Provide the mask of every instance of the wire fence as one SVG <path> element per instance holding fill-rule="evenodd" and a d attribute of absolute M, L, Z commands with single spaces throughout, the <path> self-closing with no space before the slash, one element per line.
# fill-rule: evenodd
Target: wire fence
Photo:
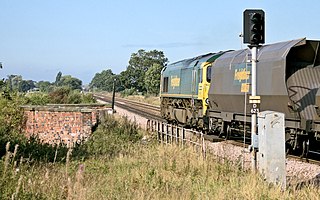
<path fill-rule="evenodd" d="M 206 149 L 207 149 L 203 133 L 195 130 L 188 129 L 170 124 L 169 124 L 162 122 L 152 120 L 148 120 L 147 125 L 147 130 L 157 134 L 157 139 L 161 144 L 165 144 L 167 145 L 171 144 L 175 144 L 183 147 L 187 145 L 189 146 L 193 146 L 195 150 L 199 153 L 205 158 L 206 156 Z"/>
<path fill-rule="evenodd" d="M 229 144 L 225 140 L 224 144 L 219 144 L 215 143 L 215 145 L 211 142 L 206 141 L 203 133 L 195 130 L 188 129 L 163 122 L 161 122 L 154 120 L 148 120 L 146 130 L 156 134 L 156 138 L 161 144 L 170 145 L 174 144 L 178 145 L 182 147 L 187 146 L 192 146 L 197 153 L 205 159 L 209 156 L 214 158 L 217 161 L 221 163 L 227 163 L 233 166 L 240 168 L 244 170 L 249 170 L 251 161 L 250 159 L 250 155 L 247 149 Z"/>

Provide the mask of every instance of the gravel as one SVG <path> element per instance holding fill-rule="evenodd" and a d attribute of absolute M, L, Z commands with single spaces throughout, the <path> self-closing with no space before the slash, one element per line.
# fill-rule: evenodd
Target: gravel
<path fill-rule="evenodd" d="M 135 121 L 138 125 L 140 128 L 145 129 L 146 129 L 147 121 L 147 119 L 143 117 L 141 117 L 141 116 L 127 111 L 123 109 L 116 106 L 115 105 L 116 115 L 125 116 L 127 116 L 128 119 L 133 122 Z"/>
<path fill-rule="evenodd" d="M 312 183 L 319 184 L 320 182 L 320 166 L 315 164 L 306 163 L 295 159 L 287 158 L 286 161 L 286 179 L 287 185 L 291 185 L 308 183 Z M 211 143 L 209 145 L 210 149 L 212 149 L 212 153 L 216 156 L 221 160 L 228 159 L 226 160 L 231 161 L 235 164 L 245 169 L 251 169 L 251 154 L 248 149 L 230 144 L 229 145 L 227 140 L 223 142 Z"/>
<path fill-rule="evenodd" d="M 234 163 L 238 166 L 242 166 L 243 169 L 251 169 L 251 155 L 247 149 L 243 147 L 236 146 L 227 142 L 227 141 L 213 143 L 211 142 L 206 142 L 207 154 L 209 150 L 209 152 L 214 155 L 222 162 L 226 161 Z M 308 163 L 293 159 L 286 158 L 286 169 L 287 185 L 300 185 L 306 183 L 314 183 L 320 185 L 320 166 L 318 165 Z M 126 116 L 132 121 L 136 121 L 140 128 L 145 129 L 147 125 L 147 119 L 138 115 L 132 113 L 118 107 L 115 107 L 117 115 Z"/>

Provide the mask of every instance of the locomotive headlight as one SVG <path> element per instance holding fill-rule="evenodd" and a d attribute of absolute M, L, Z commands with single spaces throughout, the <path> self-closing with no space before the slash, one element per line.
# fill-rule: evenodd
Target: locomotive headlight
<path fill-rule="evenodd" d="M 205 102 L 208 106 L 209 104 L 209 99 L 207 98 L 206 97 Z"/>

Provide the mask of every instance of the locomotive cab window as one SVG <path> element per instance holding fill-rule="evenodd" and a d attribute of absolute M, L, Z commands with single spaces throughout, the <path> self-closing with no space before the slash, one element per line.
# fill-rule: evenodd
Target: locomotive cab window
<path fill-rule="evenodd" d="M 164 77 L 163 82 L 162 92 L 168 92 L 168 77 Z"/>
<path fill-rule="evenodd" d="M 210 67 L 207 67 L 207 71 L 206 76 L 207 82 L 209 82 L 210 84 L 211 78 L 211 70 L 212 66 L 208 66 Z"/>

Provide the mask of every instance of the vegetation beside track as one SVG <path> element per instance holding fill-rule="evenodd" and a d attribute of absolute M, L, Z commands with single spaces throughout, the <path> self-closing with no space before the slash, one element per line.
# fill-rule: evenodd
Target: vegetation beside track
<path fill-rule="evenodd" d="M 300 190 L 290 189 L 284 192 L 280 188 L 271 186 L 252 173 L 240 171 L 240 167 L 228 163 L 220 164 L 210 157 L 205 160 L 190 148 L 182 148 L 174 145 L 164 146 L 160 145 L 153 140 L 151 135 L 147 135 L 139 130 L 136 124 L 124 118 L 118 119 L 112 116 L 106 116 L 104 121 L 93 134 L 89 141 L 73 149 L 56 148 L 59 159 L 34 161 L 31 156 L 26 158 L 17 157 L 19 147 L 12 149 L 8 146 L 6 154 L 0 162 L 0 199 L 114 199 L 315 199 L 319 198 L 320 190 L 311 186 L 307 186 Z M 64 152 L 63 156 L 58 152 Z M 142 139 L 143 133 L 146 136 Z"/>

